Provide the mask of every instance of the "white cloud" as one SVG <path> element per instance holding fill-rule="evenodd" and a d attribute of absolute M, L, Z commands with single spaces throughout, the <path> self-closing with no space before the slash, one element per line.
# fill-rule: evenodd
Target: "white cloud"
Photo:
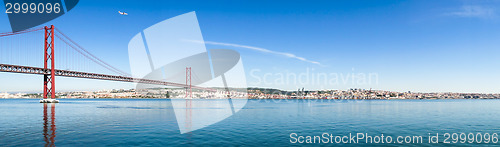
<path fill-rule="evenodd" d="M 234 47 L 243 48 L 249 49 L 265 53 L 268 53 L 283 56 L 290 58 L 296 59 L 306 62 L 319 65 L 323 65 L 322 64 L 316 61 L 312 61 L 307 59 L 303 57 L 296 56 L 295 54 L 283 52 L 273 51 L 268 49 L 257 47 L 245 45 L 236 44 L 228 43 L 217 42 L 209 41 L 201 41 L 189 40 L 190 42 L 203 43 L 213 45 L 217 45 Z"/>
<path fill-rule="evenodd" d="M 461 17 L 484 18 L 491 18 L 495 16 L 495 10 L 491 8 L 489 8 L 482 6 L 468 5 L 464 5 L 463 7 L 458 10 L 453 12 L 447 13 L 444 15 Z"/>

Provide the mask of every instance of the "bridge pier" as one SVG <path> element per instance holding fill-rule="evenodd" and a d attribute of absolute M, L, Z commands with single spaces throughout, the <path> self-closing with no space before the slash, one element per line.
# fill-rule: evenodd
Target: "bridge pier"
<path fill-rule="evenodd" d="M 53 99 L 44 99 L 40 100 L 40 103 L 59 103 L 59 100 Z"/>

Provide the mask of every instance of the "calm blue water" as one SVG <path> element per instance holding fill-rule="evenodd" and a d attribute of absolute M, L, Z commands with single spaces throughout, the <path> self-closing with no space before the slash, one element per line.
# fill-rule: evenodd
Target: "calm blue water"
<path fill-rule="evenodd" d="M 46 145 L 67 146 L 197 146 L 205 145 L 252 146 L 264 145 L 269 146 L 291 146 L 290 133 L 296 133 L 303 136 L 310 135 L 320 136 L 323 132 L 335 135 L 347 135 L 351 133 L 366 133 L 375 135 L 396 136 L 418 135 L 423 136 L 423 144 L 388 144 L 394 146 L 436 146 L 428 143 L 428 133 L 500 133 L 500 100 L 380 100 L 344 101 L 290 100 L 286 101 L 266 100 L 249 100 L 247 104 L 243 109 L 227 119 L 190 133 L 180 134 L 175 115 L 170 100 L 98 99 L 79 100 L 73 99 L 60 99 L 62 102 L 54 105 L 48 104 L 46 108 L 35 99 L 0 99 L 0 146 L 42 146 Z M 466 143 L 453 145 L 472 145 Z M 490 141 L 489 145 L 499 145 L 500 143 L 492 144 Z M 335 143 L 325 145 L 340 145 Z M 439 136 L 441 141 L 445 137 Z M 368 144 L 372 146 L 378 144 Z"/>

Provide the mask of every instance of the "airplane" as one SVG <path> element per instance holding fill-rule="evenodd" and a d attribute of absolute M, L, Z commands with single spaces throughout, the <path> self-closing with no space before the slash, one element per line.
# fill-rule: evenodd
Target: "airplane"
<path fill-rule="evenodd" d="M 128 13 L 123 12 L 119 11 L 118 10 L 119 14 L 124 15 L 128 15 Z"/>

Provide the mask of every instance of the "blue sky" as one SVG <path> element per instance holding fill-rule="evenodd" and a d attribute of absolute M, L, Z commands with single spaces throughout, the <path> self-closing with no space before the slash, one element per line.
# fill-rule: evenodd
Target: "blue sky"
<path fill-rule="evenodd" d="M 477 92 L 496 93 L 500 92 L 499 60 L 500 36 L 500 1 L 332 1 L 206 1 L 110 1 L 86 0 L 80 2 L 72 11 L 46 24 L 53 24 L 74 40 L 97 56 L 125 71 L 130 72 L 127 49 L 128 43 L 133 36 L 144 29 L 163 20 L 196 10 L 203 37 L 209 49 L 223 48 L 237 50 L 241 54 L 247 75 L 247 84 L 251 87 L 269 87 L 292 90 L 302 87 L 306 89 L 327 89 L 368 88 L 399 91 L 436 92 Z M 42 76 L 0 73 L 0 92 L 31 91 L 42 91 Z M 75 90 L 95 90 L 119 88 L 134 88 L 133 84 L 82 79 L 58 78 L 56 86 L 58 91 Z M 339 81 L 335 84 L 309 81 L 302 84 L 294 83 L 293 79 L 279 83 L 280 75 L 293 74 L 300 75 L 308 72 L 307 77 L 320 74 L 337 75 Z M 377 74 L 376 79 L 361 84 L 343 80 L 339 77 L 353 74 Z M 0 13 L 0 32 L 10 32 L 9 22 L 5 13 Z M 128 16 L 119 15 L 117 11 L 126 11 Z M 328 76 L 328 82 L 336 77 Z"/>

